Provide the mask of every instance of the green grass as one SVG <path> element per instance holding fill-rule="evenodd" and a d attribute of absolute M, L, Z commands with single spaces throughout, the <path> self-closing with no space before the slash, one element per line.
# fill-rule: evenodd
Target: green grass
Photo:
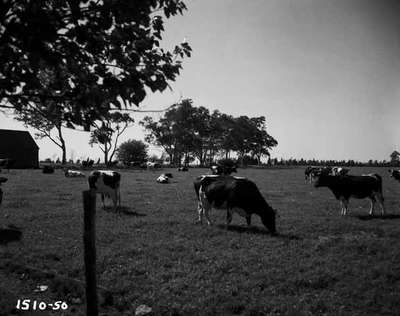
<path fill-rule="evenodd" d="M 98 198 L 96 225 L 97 233 L 97 272 L 99 285 L 111 291 L 113 299 L 101 300 L 100 312 L 106 315 L 133 315 L 136 307 L 141 304 L 152 306 L 154 315 L 400 315 L 400 184 L 389 178 L 386 168 L 352 168 L 354 174 L 377 172 L 383 176 L 384 193 L 387 212 L 392 216 L 380 217 L 368 217 L 369 201 L 351 199 L 349 216 L 341 217 L 339 204 L 327 188 L 315 189 L 312 185 L 304 183 L 303 168 L 266 170 L 240 169 L 238 174 L 252 179 L 270 204 L 280 212 L 277 221 L 278 236 L 270 236 L 257 216 L 253 216 L 253 227 L 247 229 L 245 219 L 235 214 L 230 230 L 225 230 L 225 211 L 213 210 L 211 214 L 215 224 L 211 227 L 194 224 L 196 217 L 196 201 L 192 183 L 195 176 L 209 171 L 204 169 L 191 169 L 187 174 L 173 171 L 174 177 L 171 184 L 156 184 L 155 179 L 161 172 L 133 171 L 122 171 L 122 201 L 124 212 L 120 216 L 102 209 Z M 84 280 L 82 231 L 83 227 L 82 190 L 87 188 L 86 178 L 65 178 L 60 170 L 52 175 L 41 174 L 39 170 L 12 170 L 7 183 L 3 185 L 4 199 L 0 212 L 0 224 L 13 224 L 23 229 L 23 241 L 0 246 L 0 315 L 10 315 L 17 299 L 29 298 L 46 301 L 66 300 L 70 306 L 65 315 L 83 315 L 86 307 L 76 299 L 84 300 L 84 288 L 73 280 Z M 35 293 L 34 287 L 39 284 L 49 285 L 47 292 Z M 63 315 L 58 311 L 49 315 Z"/>

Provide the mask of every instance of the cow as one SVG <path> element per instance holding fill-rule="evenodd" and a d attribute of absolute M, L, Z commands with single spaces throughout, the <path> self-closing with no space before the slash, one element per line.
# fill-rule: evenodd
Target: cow
<path fill-rule="evenodd" d="M 179 172 L 187 172 L 188 171 L 188 167 L 187 166 L 184 166 L 180 167 L 176 170 Z"/>
<path fill-rule="evenodd" d="M 212 175 L 229 175 L 234 172 L 236 173 L 237 171 L 237 167 L 235 166 L 217 165 L 212 165 L 210 168 Z"/>
<path fill-rule="evenodd" d="M 350 169 L 345 168 L 341 167 L 333 167 L 332 170 L 332 175 L 339 176 L 347 175 L 349 173 Z"/>
<path fill-rule="evenodd" d="M 42 169 L 42 173 L 47 174 L 53 174 L 55 172 L 55 168 L 53 166 L 45 165 L 44 165 Z"/>
<path fill-rule="evenodd" d="M 371 200 L 371 205 L 369 213 L 371 216 L 373 213 L 376 200 L 380 203 L 382 216 L 385 212 L 384 205 L 384 200 L 382 192 L 382 179 L 380 175 L 376 174 L 372 174 L 357 176 L 350 175 L 338 176 L 320 174 L 317 178 L 314 184 L 315 187 L 328 187 L 341 204 L 341 215 L 346 215 L 348 211 L 348 206 L 350 197 L 359 198 L 357 199 L 368 198 Z"/>
<path fill-rule="evenodd" d="M 89 188 L 94 190 L 98 193 L 101 193 L 101 197 L 104 210 L 105 206 L 104 199 L 106 195 L 112 199 L 114 208 L 113 211 L 117 211 L 117 200 L 120 207 L 121 203 L 120 186 L 121 174 L 115 171 L 109 170 L 96 170 L 91 172 L 88 178 Z"/>
<path fill-rule="evenodd" d="M 305 170 L 305 181 L 309 180 L 310 184 L 311 183 L 315 180 L 315 178 L 321 174 L 330 175 L 332 172 L 332 168 L 327 166 L 323 167 L 308 166 Z"/>
<path fill-rule="evenodd" d="M 275 220 L 276 212 L 265 200 L 258 189 L 255 183 L 245 178 L 241 177 L 210 175 L 206 175 L 195 178 L 194 185 L 195 190 L 198 200 L 198 222 L 202 223 L 203 215 L 206 219 L 208 225 L 211 225 L 211 220 L 209 214 L 212 208 L 227 210 L 226 224 L 227 228 L 231 222 L 233 213 L 236 212 L 241 216 L 246 218 L 248 227 L 251 225 L 251 218 L 252 214 L 256 214 L 260 216 L 261 220 L 264 225 L 272 234 L 276 234 L 276 227 Z"/>
<path fill-rule="evenodd" d="M 6 182 L 8 179 L 4 177 L 0 177 L 0 205 L 2 204 L 3 192 L 1 188 L 1 184 Z"/>
<path fill-rule="evenodd" d="M 164 173 L 166 174 L 162 174 L 155 180 L 159 183 L 169 183 L 169 179 L 172 178 L 172 174 L 170 173 Z"/>
<path fill-rule="evenodd" d="M 396 180 L 400 182 L 400 170 L 389 169 L 388 172 L 389 172 L 391 177 L 392 177 Z"/>
<path fill-rule="evenodd" d="M 80 171 L 74 170 L 73 170 L 67 169 L 69 170 L 65 170 L 65 177 L 85 177 L 85 174 Z"/>
<path fill-rule="evenodd" d="M 153 169 L 159 168 L 161 167 L 159 163 L 153 162 L 149 162 L 151 161 L 147 162 L 146 161 L 146 166 L 148 170 L 155 170 Z"/>
<path fill-rule="evenodd" d="M 8 170 L 9 173 L 10 168 L 14 165 L 15 161 L 14 159 L 8 158 L 3 158 L 5 159 L 0 159 L 0 171 L 2 167 L 3 168 Z"/>

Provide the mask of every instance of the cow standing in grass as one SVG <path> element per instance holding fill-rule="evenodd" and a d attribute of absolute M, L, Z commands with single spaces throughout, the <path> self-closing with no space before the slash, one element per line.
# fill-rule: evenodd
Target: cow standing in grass
<path fill-rule="evenodd" d="M 208 225 L 211 225 L 211 220 L 209 214 L 212 208 L 221 209 L 227 209 L 227 214 L 226 223 L 228 227 L 232 220 L 232 215 L 236 212 L 241 216 L 246 218 L 247 226 L 251 225 L 251 218 L 252 214 L 256 214 L 260 216 L 262 222 L 267 229 L 272 233 L 276 233 L 276 227 L 275 220 L 276 212 L 265 200 L 259 191 L 255 183 L 245 178 L 228 176 L 209 175 L 198 177 L 194 182 L 194 188 L 199 201 L 198 206 L 198 219 L 201 224 L 203 216 L 205 215 Z"/>
<path fill-rule="evenodd" d="M 101 197 L 104 210 L 105 206 L 104 199 L 106 195 L 112 199 L 114 208 L 113 211 L 117 211 L 117 200 L 120 207 L 121 203 L 120 186 L 121 174 L 115 171 L 109 170 L 97 170 L 91 172 L 88 178 L 89 185 L 90 189 L 94 189 L 97 193 L 101 193 Z"/>
<path fill-rule="evenodd" d="M 373 213 L 376 200 L 380 203 L 382 216 L 385 212 L 384 207 L 384 200 L 382 192 L 382 180 L 381 176 L 377 174 L 373 174 L 357 176 L 347 175 L 341 176 L 337 176 L 322 174 L 320 174 L 317 179 L 314 185 L 316 187 L 327 187 L 332 191 L 334 195 L 341 203 L 341 215 L 346 215 L 348 211 L 348 206 L 350 197 L 359 198 L 357 199 L 368 198 L 371 200 L 371 205 L 369 213 L 371 216 Z"/>

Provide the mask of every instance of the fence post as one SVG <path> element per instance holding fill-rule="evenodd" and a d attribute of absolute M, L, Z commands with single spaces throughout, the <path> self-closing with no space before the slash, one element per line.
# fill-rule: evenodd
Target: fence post
<path fill-rule="evenodd" d="M 83 192 L 84 220 L 84 233 L 83 237 L 84 241 L 84 257 L 85 267 L 86 289 L 86 298 L 87 316 L 98 316 L 98 310 L 97 286 L 96 281 L 96 261 L 95 232 L 96 197 L 96 191 L 88 190 Z"/>

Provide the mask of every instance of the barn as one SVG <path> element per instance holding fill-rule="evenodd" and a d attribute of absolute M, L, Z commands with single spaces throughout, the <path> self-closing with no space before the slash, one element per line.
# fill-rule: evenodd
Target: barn
<path fill-rule="evenodd" d="M 38 146 L 28 131 L 14 130 L 0 129 L 0 159 L 6 158 L 10 158 L 15 160 L 11 168 L 39 168 L 39 159 L 38 155 L 39 151 L 39 147 Z"/>

